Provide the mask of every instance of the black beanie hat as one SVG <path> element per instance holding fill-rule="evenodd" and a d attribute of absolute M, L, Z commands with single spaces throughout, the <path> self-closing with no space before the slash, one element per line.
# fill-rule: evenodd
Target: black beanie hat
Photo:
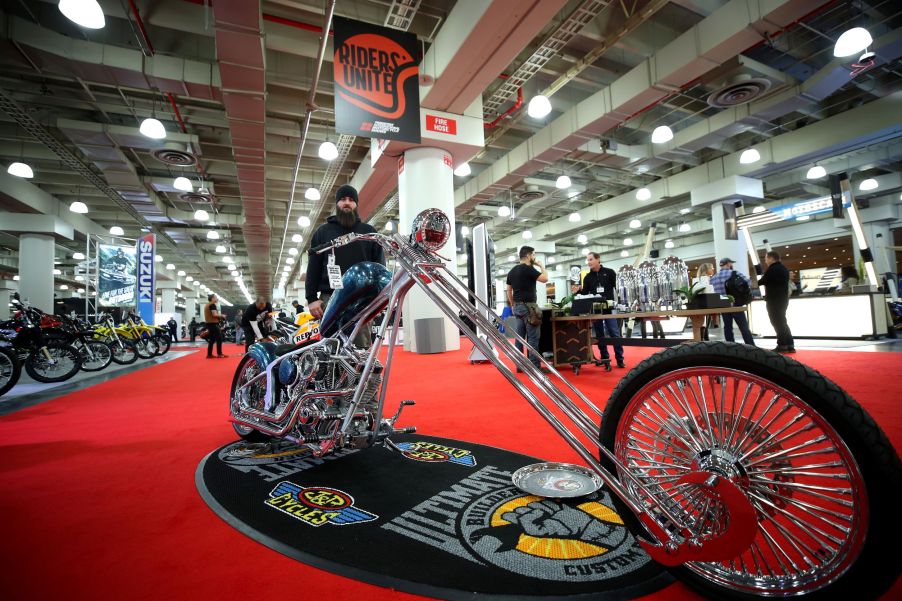
<path fill-rule="evenodd" d="M 338 188 L 335 199 L 337 204 L 343 197 L 349 197 L 353 199 L 355 203 L 359 204 L 358 197 L 358 193 L 356 189 L 351 185 L 345 184 Z"/>

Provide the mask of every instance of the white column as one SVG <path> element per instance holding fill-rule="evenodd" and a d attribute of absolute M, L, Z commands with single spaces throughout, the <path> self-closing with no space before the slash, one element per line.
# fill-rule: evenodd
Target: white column
<path fill-rule="evenodd" d="M 8 320 L 10 317 L 9 305 L 12 294 L 14 292 L 19 288 L 14 280 L 0 280 L 0 320 Z"/>
<path fill-rule="evenodd" d="M 162 300 L 161 305 L 161 313 L 175 313 L 175 306 L 177 290 L 173 288 L 171 289 L 161 289 L 161 296 Z"/>
<path fill-rule="evenodd" d="M 450 270 L 454 271 L 456 259 L 455 213 L 453 189 L 453 158 L 449 152 L 437 148 L 424 147 L 407 150 L 399 164 L 399 197 L 400 233 L 410 233 L 413 218 L 423 210 L 433 208 L 441 209 L 451 219 L 451 232 L 450 237 L 440 254 L 451 258 Z M 405 350 L 417 352 L 415 324 L 418 319 L 442 318 L 444 327 L 445 351 L 460 349 L 459 332 L 457 326 L 432 302 L 415 285 L 406 299 L 403 310 Z"/>
<path fill-rule="evenodd" d="M 186 320 L 189 324 L 191 319 L 196 316 L 196 304 L 197 292 L 190 292 L 186 295 L 185 304 L 185 314 Z"/>
<path fill-rule="evenodd" d="M 50 314 L 54 314 L 54 278 L 53 274 L 54 264 L 55 240 L 53 236 L 41 234 L 25 233 L 20 235 L 19 256 L 19 290 L 21 298 L 30 302 L 33 306 Z"/>
<path fill-rule="evenodd" d="M 726 240 L 726 229 L 724 221 L 724 203 L 714 202 L 711 206 L 711 211 L 713 231 L 714 253 L 714 270 L 719 271 L 719 261 L 723 258 L 732 258 L 735 262 L 733 268 L 749 276 L 749 260 L 743 236 L 737 231 L 737 240 Z M 732 200 L 727 203 L 732 204 Z"/>
<path fill-rule="evenodd" d="M 895 270 L 895 265 L 890 263 L 890 252 L 885 247 L 889 246 L 893 244 L 893 237 L 889 225 L 886 221 L 874 221 L 876 222 L 863 223 L 862 228 L 874 259 L 874 266 L 878 279 L 882 281 L 883 274 L 887 272 Z M 873 283 L 880 286 L 880 281 Z"/>

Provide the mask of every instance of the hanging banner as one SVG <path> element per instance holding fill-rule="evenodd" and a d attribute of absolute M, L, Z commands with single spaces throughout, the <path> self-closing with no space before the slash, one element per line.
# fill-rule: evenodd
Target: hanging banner
<path fill-rule="evenodd" d="M 131 306 L 135 305 L 136 259 L 136 248 L 100 244 L 98 248 L 98 301 L 101 306 L 108 307 Z"/>
<path fill-rule="evenodd" d="M 137 265 L 137 310 L 144 322 L 152 326 L 155 322 L 155 234 L 150 233 L 139 238 L 136 245 Z"/>
<path fill-rule="evenodd" d="M 334 88 L 336 131 L 357 136 L 420 143 L 420 127 L 418 61 L 419 47 L 415 34 L 334 16 Z"/>

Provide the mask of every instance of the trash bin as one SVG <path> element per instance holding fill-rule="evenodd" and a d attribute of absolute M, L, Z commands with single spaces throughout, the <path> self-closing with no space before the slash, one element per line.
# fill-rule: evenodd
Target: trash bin
<path fill-rule="evenodd" d="M 439 317 L 435 318 L 428 318 L 418 319 L 414 321 L 416 348 L 417 354 L 427 354 L 444 352 L 446 350 L 443 318 Z"/>

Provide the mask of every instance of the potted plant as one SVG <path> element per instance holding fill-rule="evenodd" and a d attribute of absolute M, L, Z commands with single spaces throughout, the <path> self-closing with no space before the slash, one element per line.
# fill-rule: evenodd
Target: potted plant
<path fill-rule="evenodd" d="M 556 302 L 551 302 L 552 310 L 552 316 L 569 315 L 571 311 L 570 305 L 575 296 L 573 293 Z"/>

